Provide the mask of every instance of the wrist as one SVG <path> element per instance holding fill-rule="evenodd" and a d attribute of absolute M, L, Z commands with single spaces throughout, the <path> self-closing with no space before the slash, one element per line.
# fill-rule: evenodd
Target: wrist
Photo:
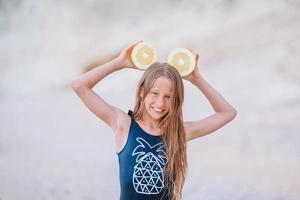
<path fill-rule="evenodd" d="M 111 61 L 113 65 L 116 70 L 120 70 L 120 69 L 124 68 L 124 66 L 122 62 L 119 58 L 120 57 L 117 57 L 112 60 Z"/>
<path fill-rule="evenodd" d="M 193 77 L 189 80 L 191 83 L 195 85 L 196 84 L 203 79 L 201 75 L 199 75 L 201 74 L 197 75 Z"/>

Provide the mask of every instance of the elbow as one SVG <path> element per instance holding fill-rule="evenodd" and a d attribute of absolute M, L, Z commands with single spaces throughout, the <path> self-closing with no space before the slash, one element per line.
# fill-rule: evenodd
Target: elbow
<path fill-rule="evenodd" d="M 232 108 L 229 108 L 225 110 L 222 112 L 224 117 L 226 118 L 226 122 L 227 120 L 228 122 L 233 120 L 237 115 L 237 110 L 235 108 L 231 107 Z"/>
<path fill-rule="evenodd" d="M 69 83 L 69 84 L 75 93 L 80 96 L 84 95 L 89 88 L 84 85 L 77 79 L 74 80 Z"/>
<path fill-rule="evenodd" d="M 233 108 L 228 111 L 228 115 L 229 115 L 231 120 L 233 120 L 237 115 L 237 110 Z"/>
<path fill-rule="evenodd" d="M 71 88 L 75 91 L 79 90 L 82 86 L 79 82 L 79 80 L 75 79 L 76 80 L 72 80 L 69 84 Z"/>

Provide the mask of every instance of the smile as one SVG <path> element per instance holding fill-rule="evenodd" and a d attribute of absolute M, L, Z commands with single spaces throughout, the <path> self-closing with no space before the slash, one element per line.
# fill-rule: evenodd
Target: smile
<path fill-rule="evenodd" d="M 161 109 L 152 107 L 153 110 L 157 112 L 163 112 L 164 110 L 165 109 Z"/>

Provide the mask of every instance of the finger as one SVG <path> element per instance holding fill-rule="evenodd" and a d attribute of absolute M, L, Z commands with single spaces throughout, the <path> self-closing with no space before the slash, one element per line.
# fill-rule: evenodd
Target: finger
<path fill-rule="evenodd" d="M 196 66 L 198 66 L 199 54 L 196 54 L 195 60 L 196 64 Z"/>
<path fill-rule="evenodd" d="M 133 43 L 127 48 L 128 50 L 133 48 L 138 44 L 144 40 L 138 40 L 140 41 L 136 41 Z"/>

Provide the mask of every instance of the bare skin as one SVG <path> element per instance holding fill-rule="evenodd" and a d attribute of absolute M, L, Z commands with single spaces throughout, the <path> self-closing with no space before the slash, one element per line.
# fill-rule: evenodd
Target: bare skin
<path fill-rule="evenodd" d="M 197 64 L 195 69 L 192 73 L 185 77 L 182 78 L 189 81 L 199 89 L 205 96 L 208 100 L 212 107 L 215 113 L 201 120 L 195 121 L 184 122 L 185 129 L 187 133 L 186 135 L 187 141 L 209 134 L 219 129 L 231 121 L 237 116 L 237 112 L 233 106 L 229 104 L 226 99 L 211 86 L 200 74 L 198 68 L 198 64 L 199 56 L 197 53 L 196 58 L 196 62 Z"/>
<path fill-rule="evenodd" d="M 150 91 L 144 98 L 145 111 L 142 116 L 140 120 L 138 120 L 139 125 L 147 132 L 149 133 L 150 132 L 154 134 L 152 135 L 158 135 L 162 134 L 160 129 L 159 128 L 159 123 L 162 117 L 168 113 L 171 107 L 172 84 L 170 80 L 167 78 L 162 76 L 160 77 L 154 81 L 153 86 Z"/>
<path fill-rule="evenodd" d="M 92 112 L 109 126 L 110 126 L 114 133 L 115 139 L 116 151 L 119 152 L 125 144 L 128 135 L 131 119 L 127 113 L 112 105 L 104 101 L 101 96 L 100 96 L 93 91 L 93 87 L 105 77 L 114 72 L 126 68 L 131 68 L 136 69 L 130 59 L 130 54 L 135 45 L 142 41 L 134 43 L 123 49 L 119 56 L 112 60 L 87 72 L 71 82 L 71 85 L 73 89 L 82 101 L 88 108 Z M 235 118 L 237 111 L 227 102 L 225 98 L 214 89 L 200 74 L 198 70 L 198 65 L 191 74 L 183 78 L 194 85 L 205 95 L 215 112 L 215 113 L 203 119 L 196 121 L 189 121 L 184 123 L 187 141 L 189 141 L 211 133 L 217 130 Z M 145 98 L 146 105 L 149 109 L 137 123 L 147 132 L 150 132 L 160 136 L 161 132 L 158 126 L 159 119 L 162 114 L 161 111 L 166 113 L 169 108 L 169 103 L 167 99 L 170 92 L 170 87 L 161 88 L 160 85 L 167 85 L 158 83 L 157 88 L 153 87 L 158 94 L 148 93 Z M 196 56 L 197 64 L 199 56 Z M 163 79 L 157 81 L 169 81 Z"/>

